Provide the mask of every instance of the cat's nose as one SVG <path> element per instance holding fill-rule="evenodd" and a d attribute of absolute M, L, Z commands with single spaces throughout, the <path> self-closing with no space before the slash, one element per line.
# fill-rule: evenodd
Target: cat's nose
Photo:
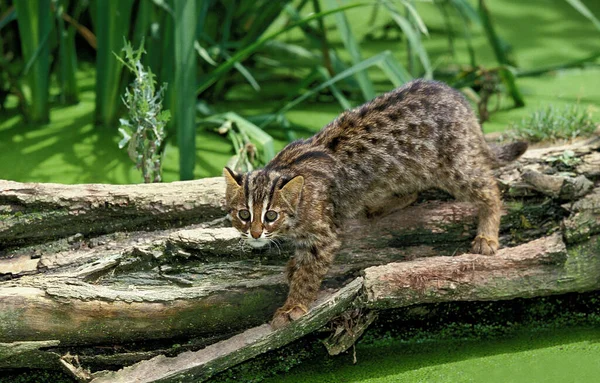
<path fill-rule="evenodd" d="M 254 231 L 256 230 L 251 230 L 251 236 L 255 239 L 261 238 L 260 237 L 262 233 L 262 230 Z"/>

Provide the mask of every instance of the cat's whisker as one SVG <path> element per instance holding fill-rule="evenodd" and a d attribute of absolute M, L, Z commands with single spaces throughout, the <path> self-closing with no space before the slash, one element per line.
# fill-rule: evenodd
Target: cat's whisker
<path fill-rule="evenodd" d="M 281 248 L 277 241 L 274 239 L 269 238 L 269 242 L 270 244 L 273 243 L 276 247 L 278 251 L 278 254 L 281 255 Z"/>
<path fill-rule="evenodd" d="M 246 251 L 245 246 L 246 242 L 244 238 L 242 237 L 240 237 L 239 241 L 240 247 L 243 253 L 244 252 Z"/>

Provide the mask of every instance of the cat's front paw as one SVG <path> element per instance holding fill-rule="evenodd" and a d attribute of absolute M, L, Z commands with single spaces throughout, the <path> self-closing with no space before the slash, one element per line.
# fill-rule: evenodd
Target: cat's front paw
<path fill-rule="evenodd" d="M 499 247 L 498 240 L 495 238 L 488 237 L 484 235 L 478 235 L 472 243 L 472 247 L 471 249 L 472 253 L 486 255 L 494 255 Z"/>
<path fill-rule="evenodd" d="M 290 322 L 298 319 L 309 311 L 307 309 L 303 304 L 295 304 L 297 305 L 284 306 L 278 309 L 275 314 L 270 324 L 272 328 L 276 330 L 287 326 Z"/>

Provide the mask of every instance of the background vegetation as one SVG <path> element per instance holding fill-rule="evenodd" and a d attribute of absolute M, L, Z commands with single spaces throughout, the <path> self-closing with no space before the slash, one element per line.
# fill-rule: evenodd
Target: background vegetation
<path fill-rule="evenodd" d="M 167 83 L 161 107 L 154 103 L 155 110 L 170 110 L 172 117 L 155 152 L 163 157 L 163 181 L 219 175 L 225 163 L 244 169 L 262 165 L 290 140 L 312 134 L 344 110 L 416 77 L 437 78 L 463 90 L 479 114 L 486 132 L 501 131 L 512 125 L 517 131 L 506 136 L 539 140 L 570 137 L 596 128 L 600 95 L 600 3 L 596 0 L 165 0 L 0 0 L 0 178 L 22 181 L 76 183 L 90 182 L 131 183 L 144 181 L 126 150 L 119 150 L 121 119 L 144 122 L 143 116 L 130 114 L 121 98 L 139 72 L 126 70 L 115 54 L 127 62 L 122 50 L 127 40 L 136 49 L 144 41 L 143 69 L 155 76 L 157 90 Z M 378 369 L 351 370 L 351 356 L 308 363 L 289 379 L 305 381 L 317 370 L 324 381 L 357 380 L 369 375 L 375 381 L 441 379 L 461 381 L 465 371 L 486 376 L 505 372 L 505 365 L 515 365 L 531 379 L 551 370 L 560 382 L 579 375 L 582 382 L 598 374 L 598 297 L 596 292 L 574 306 L 557 302 L 525 302 L 519 311 L 512 302 L 491 304 L 487 317 L 478 304 L 473 313 L 461 305 L 449 315 L 432 316 L 441 320 L 400 325 L 396 316 L 358 343 L 358 359 Z M 71 381 L 43 371 L 24 378 L 19 371 L 1 376 L 0 381 Z M 280 372 L 319 354 L 301 348 L 297 357 L 282 354 Z M 568 164 L 573 159 L 566 154 L 557 160 Z M 543 364 L 529 363 L 542 353 Z M 456 318 L 456 313 L 470 312 L 473 316 Z M 386 337 L 384 331 L 406 330 Z M 398 369 L 398 357 L 407 362 Z M 565 349 L 572 359 L 563 358 Z"/>
<path fill-rule="evenodd" d="M 284 144 L 297 137 L 309 135 L 333 119 L 343 109 L 357 105 L 416 76 L 439 79 L 463 90 L 478 112 L 486 131 L 501 130 L 543 108 L 577 104 L 584 117 L 594 113 L 594 104 L 600 102 L 598 58 L 600 54 L 600 4 L 594 1 L 562 0 L 519 2 L 481 0 L 373 0 L 363 1 L 321 0 L 123 0 L 22 0 L 0 2 L 0 158 L 0 178 L 28 181 L 129 183 L 143 180 L 125 153 L 118 150 L 120 118 L 127 113 L 121 98 L 133 77 L 114 56 L 122 53 L 124 39 L 136 47 L 146 40 L 142 64 L 156 76 L 157 87 L 168 83 L 162 107 L 171 111 L 172 118 L 166 129 L 167 137 L 158 150 L 164 158 L 164 181 L 219 175 L 226 162 L 241 169 L 259 166 L 270 159 Z"/>

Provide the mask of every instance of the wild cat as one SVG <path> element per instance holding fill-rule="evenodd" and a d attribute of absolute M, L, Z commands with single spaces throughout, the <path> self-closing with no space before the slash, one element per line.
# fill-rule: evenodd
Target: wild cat
<path fill-rule="evenodd" d="M 478 208 L 478 224 L 477 235 L 472 243 L 472 252 L 487 255 L 494 254 L 498 248 L 498 238 L 501 204 L 500 194 L 492 172 L 494 168 L 517 158 L 527 150 L 527 143 L 519 142 L 496 148 L 487 146 L 476 116 L 467 101 L 459 92 L 440 82 L 415 80 L 354 109 L 346 111 L 311 138 L 290 143 L 269 163 L 262 169 L 244 174 L 237 174 L 228 168 L 223 169 L 226 182 L 226 205 L 234 226 L 252 247 L 261 247 L 276 237 L 287 236 L 295 245 L 295 253 L 286 266 L 289 291 L 285 304 L 275 312 L 271 325 L 277 329 L 305 314 L 316 297 L 322 280 L 341 245 L 340 236 L 344 219 L 363 214 L 373 217 L 402 207 L 414 201 L 417 192 L 432 188 L 442 189 L 459 200 L 473 202 Z"/>

